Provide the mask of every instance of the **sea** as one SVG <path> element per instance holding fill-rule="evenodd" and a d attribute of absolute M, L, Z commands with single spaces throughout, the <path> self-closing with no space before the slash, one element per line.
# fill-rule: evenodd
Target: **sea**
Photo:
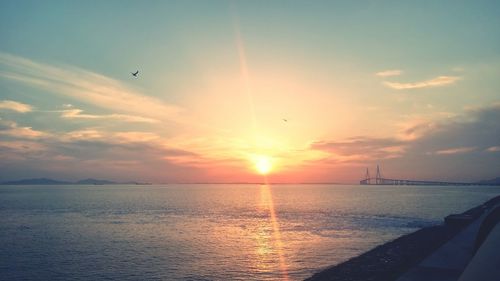
<path fill-rule="evenodd" d="M 170 184 L 166 185 L 132 185 L 0 186 L 0 280 L 247 280 L 302 280 L 329 266 L 334 265 L 360 254 L 376 246 L 423 227 L 440 224 L 448 214 L 463 212 L 500 194 L 500 187 L 470 186 L 374 186 L 311 184 L 283 185 L 235 184 Z"/>

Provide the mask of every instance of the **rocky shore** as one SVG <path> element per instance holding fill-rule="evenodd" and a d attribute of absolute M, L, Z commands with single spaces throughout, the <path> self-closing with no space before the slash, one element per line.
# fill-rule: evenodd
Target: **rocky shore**
<path fill-rule="evenodd" d="M 483 204 L 458 215 L 453 215 L 446 218 L 446 223 L 436 226 L 423 228 L 415 232 L 405 235 L 394 240 L 379 246 L 359 256 L 353 258 L 340 264 L 333 266 L 315 274 L 305 281 L 324 281 L 328 280 L 343 281 L 389 281 L 396 280 L 399 276 L 418 263 L 435 250 L 455 236 L 462 229 L 480 216 L 485 210 L 496 204 L 500 203 L 500 195 Z"/>

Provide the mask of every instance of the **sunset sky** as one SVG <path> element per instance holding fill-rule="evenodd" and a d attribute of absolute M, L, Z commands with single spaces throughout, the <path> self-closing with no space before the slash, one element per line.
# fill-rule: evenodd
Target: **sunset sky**
<path fill-rule="evenodd" d="M 496 1 L 0 1 L 0 181 L 40 177 L 73 180 L 92 177 L 121 181 L 180 182 L 257 182 L 265 172 L 270 182 L 329 182 L 356 183 L 362 178 L 368 166 L 373 174 L 378 163 L 384 176 L 397 178 L 468 181 L 500 177 L 500 3 Z M 139 71 L 138 79 L 130 74 Z"/>

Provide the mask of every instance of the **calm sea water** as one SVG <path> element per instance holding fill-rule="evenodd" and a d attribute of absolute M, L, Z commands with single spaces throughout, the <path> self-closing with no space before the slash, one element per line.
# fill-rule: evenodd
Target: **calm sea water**
<path fill-rule="evenodd" d="M 0 186 L 0 280 L 300 280 L 327 266 L 341 262 L 382 243 L 422 227 L 440 223 L 443 217 L 451 213 L 464 211 L 500 194 L 500 188 L 490 187 L 407 187 L 385 186 L 295 185 L 230 185 L 105 186 Z"/>

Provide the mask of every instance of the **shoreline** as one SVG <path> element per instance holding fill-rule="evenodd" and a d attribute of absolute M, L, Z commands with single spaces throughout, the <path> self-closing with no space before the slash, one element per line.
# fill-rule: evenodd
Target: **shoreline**
<path fill-rule="evenodd" d="M 481 216 L 485 210 L 500 202 L 500 196 L 496 196 L 482 204 L 466 211 L 458 215 L 451 215 L 446 217 L 441 225 L 426 227 L 400 237 L 376 247 L 360 255 L 339 264 L 321 270 L 304 281 L 324 281 L 328 280 L 345 281 L 388 281 L 395 280 L 451 239 L 467 226 Z"/>

